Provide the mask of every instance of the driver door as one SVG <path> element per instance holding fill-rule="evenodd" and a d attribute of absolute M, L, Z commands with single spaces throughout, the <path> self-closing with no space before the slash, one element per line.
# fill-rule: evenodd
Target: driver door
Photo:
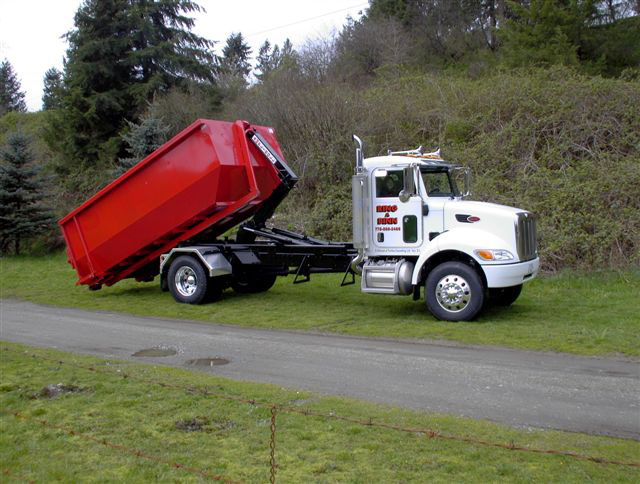
<path fill-rule="evenodd" d="M 402 202 L 399 197 L 404 185 L 404 179 L 403 168 L 393 168 L 387 169 L 375 169 L 371 178 L 372 185 L 371 189 L 373 204 L 372 209 L 372 238 L 377 249 L 398 249 L 419 247 L 423 241 L 422 198 L 418 195 L 414 195 L 407 202 Z"/>

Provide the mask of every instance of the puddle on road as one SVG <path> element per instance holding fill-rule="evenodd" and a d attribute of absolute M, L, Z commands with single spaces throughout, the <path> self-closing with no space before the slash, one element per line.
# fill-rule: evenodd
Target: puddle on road
<path fill-rule="evenodd" d="M 163 357 L 172 356 L 177 354 L 176 350 L 172 348 L 151 348 L 147 349 L 143 349 L 132 354 L 133 357 Z"/>
<path fill-rule="evenodd" d="M 204 367 L 208 367 L 224 365 L 230 363 L 230 360 L 223 358 L 217 357 L 212 358 L 203 358 L 193 359 L 186 361 L 186 364 L 192 366 Z"/>

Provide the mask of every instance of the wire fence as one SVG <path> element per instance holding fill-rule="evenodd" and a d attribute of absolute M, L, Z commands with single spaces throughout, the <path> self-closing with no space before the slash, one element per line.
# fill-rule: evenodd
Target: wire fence
<path fill-rule="evenodd" d="M 114 372 L 105 367 L 85 365 L 35 354 L 31 354 L 34 358 L 91 372 L 102 373 L 151 385 L 183 391 L 192 394 L 196 393 L 206 397 L 247 404 L 268 410 L 270 414 L 270 434 L 267 452 L 271 484 L 276 482 L 278 468 L 276 450 L 277 416 L 281 413 L 293 414 L 330 420 L 337 420 L 364 427 L 382 429 L 414 434 L 420 434 L 432 439 L 439 439 L 518 452 L 559 456 L 604 465 L 620 466 L 640 468 L 640 462 L 620 461 L 563 450 L 528 447 L 510 443 L 496 442 L 464 436 L 450 434 L 428 428 L 413 428 L 374 420 L 373 418 L 359 418 L 331 413 L 324 413 L 270 402 L 266 402 L 213 391 L 209 388 L 163 382 L 124 372 Z M 27 415 L 11 409 L 4 409 L 18 419 L 34 421 L 44 427 L 64 432 L 69 435 L 128 454 L 134 457 L 166 465 L 172 468 L 210 480 L 230 483 L 237 482 L 224 476 L 214 474 L 206 470 L 181 464 L 167 459 L 81 432 L 69 427 L 51 423 L 44 419 Z M 11 475 L 10 470 L 2 470 L 7 477 Z"/>
<path fill-rule="evenodd" d="M 20 419 L 33 421 L 49 429 L 61 431 L 71 436 L 77 437 L 100 445 L 126 453 L 138 458 L 169 466 L 173 468 L 182 470 L 189 473 L 198 475 L 207 479 L 217 481 L 233 484 L 237 482 L 218 475 L 215 475 L 202 469 L 188 466 L 162 458 L 162 457 L 150 454 L 137 449 L 114 443 L 106 439 L 92 436 L 78 431 L 69 427 L 51 423 L 44 419 L 25 415 L 19 412 L 11 412 L 15 417 Z"/>

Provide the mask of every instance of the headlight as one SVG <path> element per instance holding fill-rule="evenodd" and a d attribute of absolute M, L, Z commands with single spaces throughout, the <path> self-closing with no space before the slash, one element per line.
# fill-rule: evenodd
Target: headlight
<path fill-rule="evenodd" d="M 480 259 L 488 261 L 498 261 L 513 260 L 514 258 L 513 254 L 510 251 L 501 249 L 480 249 L 473 251 Z"/>

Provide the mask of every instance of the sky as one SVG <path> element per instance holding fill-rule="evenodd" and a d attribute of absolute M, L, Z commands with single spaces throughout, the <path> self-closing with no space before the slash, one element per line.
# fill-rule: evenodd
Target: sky
<path fill-rule="evenodd" d="M 288 37 L 297 49 L 308 40 L 326 36 L 340 29 L 348 16 L 358 18 L 369 2 L 360 0 L 244 0 L 240 1 L 206 0 L 196 0 L 207 12 L 195 15 L 196 23 L 194 33 L 217 42 L 216 46 L 218 54 L 230 33 L 241 32 L 256 55 L 261 44 L 267 39 L 272 43 L 282 44 Z M 73 16 L 83 1 L 79 0 L 0 0 L 0 61 L 7 59 L 11 63 L 25 93 L 29 111 L 40 110 L 44 74 L 51 66 L 62 70 L 63 58 L 68 44 L 61 36 L 73 28 Z"/>

